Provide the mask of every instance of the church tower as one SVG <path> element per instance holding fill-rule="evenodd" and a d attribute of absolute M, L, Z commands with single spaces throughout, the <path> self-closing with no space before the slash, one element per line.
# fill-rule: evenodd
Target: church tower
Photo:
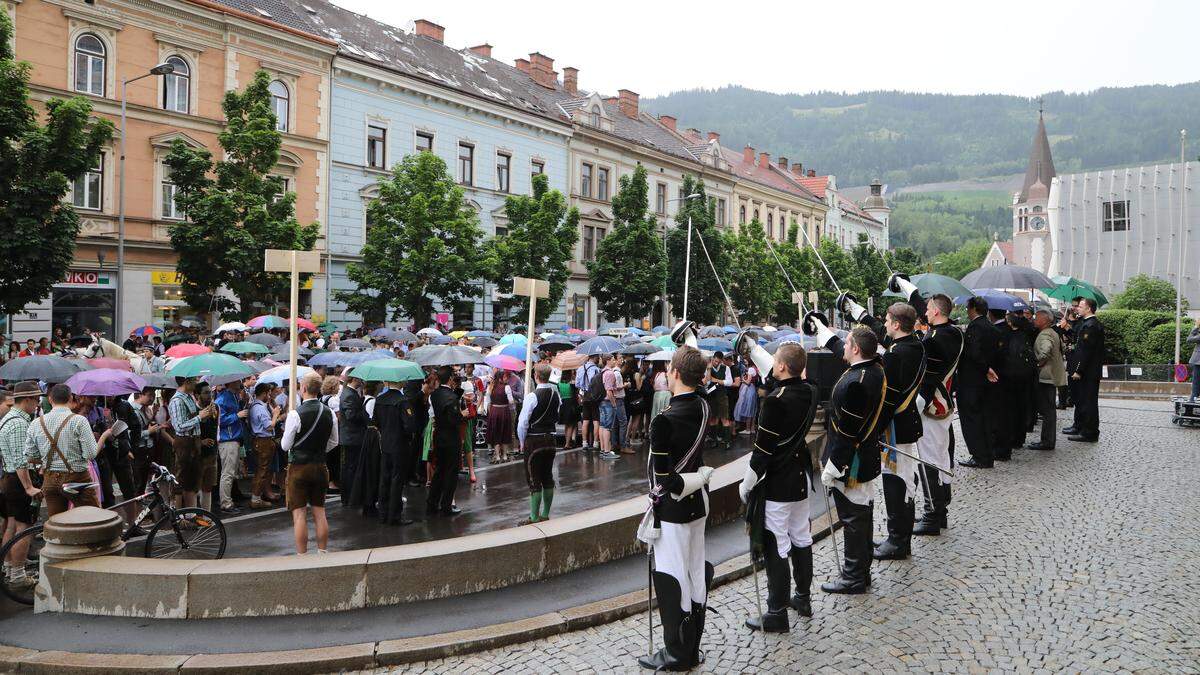
<path fill-rule="evenodd" d="M 1051 248 L 1047 209 L 1051 181 L 1056 174 L 1051 155 L 1051 149 L 1046 132 L 1041 104 L 1039 100 L 1039 118 L 1021 191 L 1013 196 L 1013 253 L 1016 264 L 1027 266 L 1045 272 L 1050 264 Z"/>

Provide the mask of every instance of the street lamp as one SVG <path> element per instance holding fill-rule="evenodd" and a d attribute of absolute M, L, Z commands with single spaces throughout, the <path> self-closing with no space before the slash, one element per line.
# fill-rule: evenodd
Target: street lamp
<path fill-rule="evenodd" d="M 688 287 L 690 280 L 690 258 L 692 223 L 690 212 L 688 216 L 686 257 L 685 262 L 685 283 L 684 296 L 683 319 L 686 320 L 688 307 Z M 662 302 L 663 314 L 663 325 L 667 324 L 668 319 L 667 306 L 667 282 L 664 277 L 664 282 Z M 666 203 L 686 201 L 701 197 L 701 193 L 694 193 L 684 197 L 669 199 Z M 667 228 L 664 227 L 663 241 L 664 249 L 664 256 L 669 255 L 667 251 Z"/>
<path fill-rule="evenodd" d="M 118 212 L 117 289 L 114 311 L 114 339 L 121 339 L 123 313 L 124 271 L 125 233 L 125 170 L 126 148 L 127 96 L 127 85 L 147 77 L 166 75 L 174 72 L 174 66 L 169 63 L 161 63 L 151 68 L 147 73 L 122 81 L 121 98 L 119 167 Z"/>

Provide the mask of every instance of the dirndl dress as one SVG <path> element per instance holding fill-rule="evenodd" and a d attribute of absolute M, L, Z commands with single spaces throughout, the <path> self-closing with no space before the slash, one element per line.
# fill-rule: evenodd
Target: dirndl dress
<path fill-rule="evenodd" d="M 739 422 L 754 419 L 757 411 L 757 389 L 755 385 L 747 383 L 743 383 L 740 387 L 739 394 L 735 408 L 734 415 L 734 419 Z"/>

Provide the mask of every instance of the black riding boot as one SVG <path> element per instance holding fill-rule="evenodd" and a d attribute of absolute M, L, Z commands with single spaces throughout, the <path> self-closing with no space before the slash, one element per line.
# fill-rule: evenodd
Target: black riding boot
<path fill-rule="evenodd" d="M 792 546 L 790 554 L 795 591 L 791 598 L 790 606 L 802 616 L 807 617 L 812 617 L 812 611 L 810 599 L 810 591 L 813 573 L 813 556 L 811 546 L 801 547 Z"/>
<path fill-rule="evenodd" d="M 672 575 L 656 571 L 653 575 L 655 593 L 658 601 L 664 647 L 651 656 L 639 656 L 639 664 L 644 668 L 655 670 L 678 671 L 685 671 L 693 667 L 695 623 L 690 612 L 686 613 L 680 608 L 681 590 L 678 580 Z"/>
<path fill-rule="evenodd" d="M 935 470 L 921 466 L 919 479 L 924 481 L 927 489 L 923 515 L 920 521 L 915 524 L 911 534 L 920 536 L 929 535 L 939 535 L 941 530 L 947 527 L 947 509 L 950 499 L 950 486 L 942 484 L 938 478 Z"/>
<path fill-rule="evenodd" d="M 715 573 L 714 565 L 705 561 L 705 596 L 706 600 L 704 604 L 692 602 L 692 618 L 694 626 L 694 639 L 692 649 L 693 665 L 698 665 L 703 663 L 705 659 L 700 650 L 700 645 L 705 625 L 706 615 L 706 604 L 708 595 Z"/>
<path fill-rule="evenodd" d="M 874 547 L 873 557 L 877 560 L 902 560 L 909 557 L 915 514 L 915 503 L 907 498 L 907 487 L 903 478 L 890 474 L 883 474 L 883 484 L 887 518 L 888 537 Z"/>
<path fill-rule="evenodd" d="M 773 533 L 764 530 L 763 537 L 765 568 L 767 580 L 767 610 L 759 617 L 749 617 L 744 624 L 753 630 L 762 630 L 766 632 L 789 632 L 790 626 L 787 611 L 790 588 L 790 578 L 787 558 L 779 557 L 776 539 Z"/>
<path fill-rule="evenodd" d="M 844 550 L 843 569 L 839 579 L 822 584 L 822 590 L 829 593 L 850 594 L 864 594 L 870 583 L 870 567 L 872 560 L 872 504 L 858 505 L 847 498 L 837 489 L 832 490 L 838 514 L 843 526 Z"/>

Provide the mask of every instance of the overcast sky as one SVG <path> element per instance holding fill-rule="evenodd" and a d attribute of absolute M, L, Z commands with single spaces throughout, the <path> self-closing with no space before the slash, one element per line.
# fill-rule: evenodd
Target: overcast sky
<path fill-rule="evenodd" d="M 334 0 L 337 4 L 405 29 L 420 17 L 446 26 L 446 43 L 459 49 L 485 42 L 495 45 L 493 56 L 508 62 L 537 50 L 555 59 L 555 68 L 579 67 L 581 88 L 609 93 L 625 87 L 648 97 L 682 89 L 736 84 L 774 92 L 847 91 L 886 89 L 948 93 L 1004 93 L 1030 96 L 1051 90 L 1086 91 L 1100 87 L 1156 83 L 1174 84 L 1200 79 L 1195 52 L 1200 3 L 1191 0 L 1085 1 L 1048 0 L 868 1 L 861 0 L 710 2 L 706 1 L 628 0 L 517 3 L 438 0 Z"/>

